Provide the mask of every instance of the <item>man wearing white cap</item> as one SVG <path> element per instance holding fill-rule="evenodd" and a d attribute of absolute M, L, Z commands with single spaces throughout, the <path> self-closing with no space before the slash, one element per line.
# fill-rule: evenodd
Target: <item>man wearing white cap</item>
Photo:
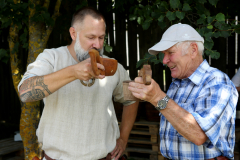
<path fill-rule="evenodd" d="M 168 159 L 201 160 L 207 159 L 216 160 L 234 159 L 235 131 L 235 124 L 236 106 L 238 98 L 238 93 L 234 85 L 227 75 L 215 68 L 209 66 L 208 62 L 202 58 L 204 47 L 204 40 L 194 28 L 186 24 L 175 24 L 166 30 L 159 43 L 149 49 L 149 53 L 155 55 L 161 51 L 164 55 L 163 63 L 168 66 L 171 71 L 172 82 L 166 94 L 164 93 L 156 82 L 152 79 L 151 85 L 144 85 L 141 77 L 135 78 L 135 82 L 129 83 L 129 88 L 132 92 L 134 96 L 141 99 L 152 103 L 160 113 L 160 150 L 162 155 Z"/>

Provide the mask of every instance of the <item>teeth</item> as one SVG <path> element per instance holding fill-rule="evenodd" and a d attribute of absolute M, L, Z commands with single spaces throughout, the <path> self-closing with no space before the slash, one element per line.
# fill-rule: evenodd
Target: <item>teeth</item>
<path fill-rule="evenodd" d="M 175 67 L 177 66 L 173 66 L 171 67 L 169 68 L 171 69 Z"/>

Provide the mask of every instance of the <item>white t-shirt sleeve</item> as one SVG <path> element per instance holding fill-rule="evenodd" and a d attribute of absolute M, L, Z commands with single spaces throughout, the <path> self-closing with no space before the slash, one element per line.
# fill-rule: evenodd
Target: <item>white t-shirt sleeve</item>
<path fill-rule="evenodd" d="M 235 86 L 235 87 L 239 87 L 240 85 L 240 67 L 237 72 L 233 77 L 232 79 L 231 79 Z"/>

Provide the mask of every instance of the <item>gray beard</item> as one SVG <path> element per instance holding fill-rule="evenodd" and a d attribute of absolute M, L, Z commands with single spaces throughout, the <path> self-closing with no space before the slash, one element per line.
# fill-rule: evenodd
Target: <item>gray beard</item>
<path fill-rule="evenodd" d="M 87 50 L 86 52 L 81 46 L 79 38 L 79 33 L 77 33 L 77 39 L 75 43 L 74 48 L 76 55 L 76 56 L 79 61 L 80 62 L 85 60 L 91 56 L 89 55 Z M 99 51 L 99 55 L 102 56 L 103 56 L 103 47 L 102 49 L 98 49 L 94 48 L 98 51 Z"/>

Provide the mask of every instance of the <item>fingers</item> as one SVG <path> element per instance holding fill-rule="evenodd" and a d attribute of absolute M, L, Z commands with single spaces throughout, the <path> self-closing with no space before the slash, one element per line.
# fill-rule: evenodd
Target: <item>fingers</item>
<path fill-rule="evenodd" d="M 116 146 L 112 152 L 111 153 L 111 157 L 112 159 L 115 158 L 115 160 L 118 160 L 122 154 L 126 147 L 126 145 L 123 141 L 123 140 L 119 138 L 117 141 Z"/>
<path fill-rule="evenodd" d="M 102 64 L 98 63 L 97 62 L 97 67 L 102 70 L 105 70 L 105 68 Z"/>
<path fill-rule="evenodd" d="M 118 147 L 120 146 L 116 146 L 115 148 L 111 153 L 111 159 L 115 158 L 113 159 L 118 160 L 121 155 L 123 151 Z"/>
<path fill-rule="evenodd" d="M 135 77 L 135 82 L 130 82 L 129 85 L 128 89 L 132 92 L 133 96 L 134 96 L 142 100 L 148 101 L 150 100 L 153 95 L 154 97 L 155 91 L 157 88 L 158 87 L 154 85 L 156 84 L 154 80 L 152 78 L 152 81 L 150 85 L 147 85 L 143 84 L 143 81 L 141 77 L 137 77 L 136 79 Z"/>
<path fill-rule="evenodd" d="M 80 79 L 86 81 L 90 80 L 91 79 L 101 79 L 105 78 L 105 75 L 98 75 L 98 76 L 94 74 L 91 63 L 91 59 L 89 58 L 83 61 L 78 63 L 77 70 L 78 79 Z M 102 69 L 100 70 L 105 70 L 104 66 L 101 64 L 97 63 L 97 68 Z"/>
<path fill-rule="evenodd" d="M 142 77 L 136 77 L 134 80 L 134 82 L 144 84 L 143 81 Z"/>

